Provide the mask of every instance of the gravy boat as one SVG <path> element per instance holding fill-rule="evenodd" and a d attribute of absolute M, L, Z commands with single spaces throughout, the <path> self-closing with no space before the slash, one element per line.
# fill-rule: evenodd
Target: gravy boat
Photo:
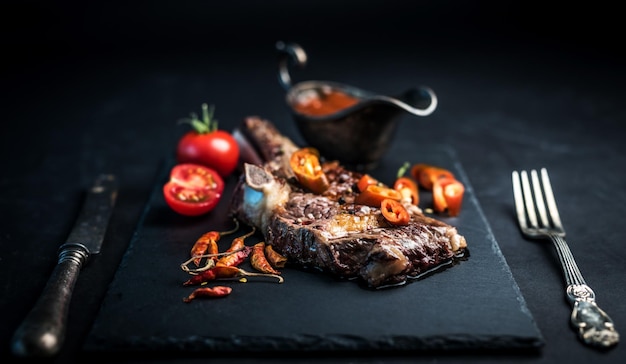
<path fill-rule="evenodd" d="M 412 88 L 395 97 L 381 95 L 352 86 L 336 82 L 311 80 L 292 85 L 288 68 L 290 64 L 305 67 L 307 60 L 306 52 L 297 44 L 293 43 L 276 42 L 276 48 L 279 52 L 279 82 L 286 91 L 286 101 L 299 130 L 306 142 L 311 146 L 317 148 L 321 155 L 328 160 L 338 160 L 345 165 L 358 170 L 366 171 L 375 168 L 382 157 L 389 147 L 395 133 L 399 119 L 405 115 L 428 116 L 437 108 L 437 97 L 429 87 L 418 87 Z M 319 96 L 336 91 L 341 92 L 358 100 L 355 104 L 327 114 L 317 115 L 301 112 L 294 106 L 302 99 Z"/>

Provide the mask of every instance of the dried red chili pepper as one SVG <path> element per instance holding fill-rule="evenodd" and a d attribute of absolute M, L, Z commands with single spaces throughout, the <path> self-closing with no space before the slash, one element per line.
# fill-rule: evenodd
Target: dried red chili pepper
<path fill-rule="evenodd" d="M 183 283 L 183 286 L 195 285 L 199 285 L 206 282 L 221 279 L 225 279 L 242 278 L 255 276 L 256 277 L 271 277 L 279 279 L 279 283 L 283 283 L 283 278 L 276 274 L 258 273 L 248 272 L 239 268 L 230 266 L 216 266 L 199 273 Z"/>
<path fill-rule="evenodd" d="M 288 259 L 274 250 L 272 245 L 266 244 L 264 251 L 267 259 L 272 266 L 277 268 L 281 268 L 285 266 Z"/>
<path fill-rule="evenodd" d="M 395 200 L 390 199 L 386 199 L 381 202 L 381 212 L 384 217 L 390 224 L 398 226 L 401 225 L 407 225 L 410 220 L 410 216 L 408 212 L 404 206 L 399 202 Z"/>
<path fill-rule="evenodd" d="M 206 254 L 214 256 L 209 257 L 210 260 L 217 261 L 218 247 L 217 241 L 223 236 L 234 232 L 238 230 L 239 226 L 238 222 L 235 218 L 235 228 L 228 231 L 223 232 L 211 231 L 204 234 L 195 242 L 190 251 L 191 257 L 196 257 L 193 261 L 196 266 L 199 266 L 202 258 L 201 256 Z"/>
<path fill-rule="evenodd" d="M 253 246 L 250 258 L 250 262 L 253 268 L 263 273 L 276 274 L 277 276 L 280 272 L 274 269 L 268 261 L 265 255 L 264 250 L 265 246 L 265 242 L 259 242 Z"/>
<path fill-rule="evenodd" d="M 216 266 L 237 266 L 243 262 L 247 258 L 251 252 L 252 248 L 248 246 L 245 246 L 244 240 L 255 232 L 255 228 L 250 232 L 234 239 L 233 240 L 230 247 L 224 253 L 231 253 L 222 257 L 217 261 Z"/>
<path fill-rule="evenodd" d="M 245 246 L 238 250 L 231 253 L 219 259 L 217 263 L 216 262 L 216 267 L 228 267 L 230 266 L 235 267 L 241 264 L 250 254 L 253 247 Z"/>
<path fill-rule="evenodd" d="M 209 297 L 214 298 L 225 297 L 229 295 L 232 291 L 232 287 L 222 286 L 217 286 L 213 287 L 203 287 L 195 289 L 188 297 L 183 298 L 183 302 L 188 303 L 196 298 L 203 297 Z"/>
<path fill-rule="evenodd" d="M 196 266 L 199 266 L 201 261 L 201 256 L 205 254 L 218 254 L 218 247 L 217 242 L 219 239 L 221 234 L 216 231 L 211 231 L 202 235 L 194 244 L 190 252 L 192 257 L 196 257 L 193 261 Z"/>
<path fill-rule="evenodd" d="M 215 266 L 207 270 L 205 270 L 194 276 L 182 284 L 185 286 L 190 285 L 196 285 L 221 278 L 233 278 L 237 277 L 240 273 L 238 268 L 234 267 L 219 267 Z"/>

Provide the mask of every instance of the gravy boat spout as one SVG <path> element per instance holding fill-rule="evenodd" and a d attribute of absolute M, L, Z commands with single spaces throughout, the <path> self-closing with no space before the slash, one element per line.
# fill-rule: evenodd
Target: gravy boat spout
<path fill-rule="evenodd" d="M 290 62 L 303 67 L 307 60 L 306 54 L 302 48 L 296 44 L 286 44 L 278 41 L 277 48 L 281 55 L 279 62 L 279 81 L 286 91 L 286 101 L 299 130 L 306 142 L 317 149 L 324 158 L 331 160 L 338 160 L 346 165 L 359 170 L 369 170 L 375 167 L 389 147 L 395 133 L 399 119 L 405 115 L 428 116 L 437 108 L 437 97 L 429 87 L 418 87 L 412 88 L 395 97 L 378 94 L 345 84 L 329 81 L 306 81 L 291 85 L 291 78 L 287 68 Z"/>

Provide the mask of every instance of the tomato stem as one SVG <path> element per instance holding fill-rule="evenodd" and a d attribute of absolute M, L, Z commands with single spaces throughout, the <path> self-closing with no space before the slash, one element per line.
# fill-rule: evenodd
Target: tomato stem
<path fill-rule="evenodd" d="M 213 132 L 218 129 L 218 123 L 217 119 L 214 119 L 214 105 L 209 106 L 205 103 L 201 104 L 202 112 L 202 119 L 200 119 L 196 113 L 192 112 L 190 114 L 190 118 L 186 118 L 179 120 L 179 123 L 187 123 L 191 125 L 195 131 L 199 134 L 205 134 Z"/>
<path fill-rule="evenodd" d="M 211 105 L 209 109 L 208 105 L 204 102 L 201 107 L 202 107 L 203 121 L 208 128 L 208 132 L 212 132 L 216 130 L 217 130 L 217 120 L 213 118 L 214 114 L 214 105 Z"/>

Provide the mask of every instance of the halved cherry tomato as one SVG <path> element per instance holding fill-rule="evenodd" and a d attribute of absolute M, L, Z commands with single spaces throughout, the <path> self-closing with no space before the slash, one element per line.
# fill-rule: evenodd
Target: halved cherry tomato
<path fill-rule="evenodd" d="M 391 199 L 396 201 L 400 201 L 402 197 L 400 192 L 388 187 L 373 184 L 368 186 L 364 191 L 358 194 L 355 198 L 355 203 L 374 207 L 379 207 L 384 199 Z"/>
<path fill-rule="evenodd" d="M 410 172 L 413 178 L 423 187 L 427 190 L 431 190 L 435 181 L 441 178 L 455 178 L 452 172 L 446 169 L 439 167 L 427 164 L 420 163 L 412 166 Z"/>
<path fill-rule="evenodd" d="M 218 172 L 208 167 L 196 164 L 187 163 L 175 165 L 170 172 L 170 178 L 163 188 L 163 192 L 166 203 L 175 211 L 183 215 L 192 216 L 196 216 L 204 214 L 212 210 L 218 203 L 224 189 L 224 183 Z"/>
<path fill-rule="evenodd" d="M 359 180 L 357 183 L 357 188 L 358 188 L 360 192 L 362 192 L 370 185 L 375 185 L 379 183 L 379 181 L 375 178 L 368 174 L 364 174 Z"/>
<path fill-rule="evenodd" d="M 410 203 L 414 205 L 418 205 L 419 201 L 418 186 L 416 182 L 412 179 L 406 176 L 402 176 L 397 178 L 394 184 L 393 188 L 398 191 L 399 191 L 403 199 L 410 200 Z"/>
<path fill-rule="evenodd" d="M 290 165 L 299 183 L 313 192 L 319 194 L 321 194 L 329 188 L 329 181 L 320 164 L 319 159 L 319 152 L 314 148 L 306 147 L 298 150 L 293 153 L 290 159 Z"/>
<path fill-rule="evenodd" d="M 382 200 L 380 208 L 383 216 L 390 224 L 395 225 L 407 225 L 410 220 L 410 216 L 408 212 L 401 202 L 395 200 L 389 199 Z"/>
<path fill-rule="evenodd" d="M 458 216 L 460 212 L 465 189 L 462 183 L 455 179 L 446 177 L 447 178 L 441 178 L 435 181 L 433 185 L 433 203 L 435 211 L 442 213 L 447 210 L 448 216 Z"/>

